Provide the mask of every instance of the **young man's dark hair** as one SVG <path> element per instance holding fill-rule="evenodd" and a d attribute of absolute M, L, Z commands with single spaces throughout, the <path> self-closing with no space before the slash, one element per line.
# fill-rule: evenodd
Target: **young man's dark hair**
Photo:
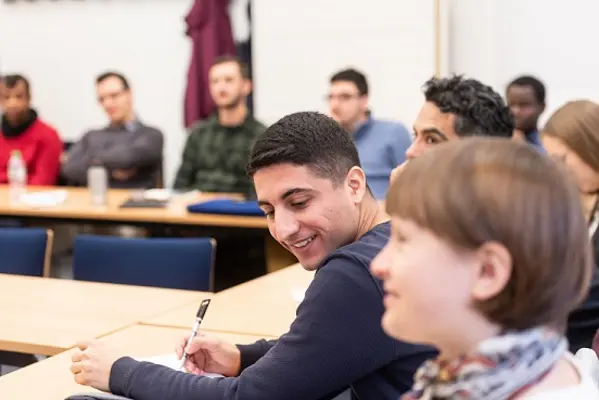
<path fill-rule="evenodd" d="M 538 103 L 544 105 L 546 96 L 546 90 L 544 84 L 538 79 L 532 76 L 528 75 L 524 75 L 514 79 L 508 84 L 507 89 L 508 90 L 513 86 L 524 86 L 532 88 L 533 92 Z"/>
<path fill-rule="evenodd" d="M 6 89 L 12 89 L 16 87 L 18 83 L 23 83 L 25 89 L 28 96 L 30 96 L 30 86 L 29 82 L 23 75 L 17 74 L 12 74 L 10 75 L 6 75 L 0 78 Z"/>
<path fill-rule="evenodd" d="M 443 113 L 451 113 L 456 116 L 455 125 L 455 132 L 460 136 L 478 136 L 511 137 L 513 132 L 513 123 L 509 110 L 501 96 L 489 86 L 485 85 L 474 79 L 469 79 L 458 75 L 447 78 L 433 78 L 426 82 L 424 86 L 425 101 L 434 103 Z"/>
<path fill-rule="evenodd" d="M 346 69 L 338 72 L 333 75 L 330 79 L 330 83 L 333 83 L 341 81 L 345 81 L 354 83 L 357 87 L 358 91 L 361 96 L 368 95 L 369 91 L 367 80 L 364 74 L 354 69 Z"/>
<path fill-rule="evenodd" d="M 306 166 L 318 176 L 329 179 L 338 184 L 344 180 L 350 168 L 355 166 L 360 167 L 360 162 L 357 150 L 349 134 L 337 123 L 332 119 L 322 114 L 315 112 L 300 112 L 286 116 L 269 127 L 258 139 L 254 145 L 245 170 L 251 178 L 258 169 L 273 165 L 287 163 L 299 166 Z"/>
<path fill-rule="evenodd" d="M 96 84 L 99 84 L 109 78 L 115 78 L 119 80 L 122 84 L 123 85 L 123 89 L 126 90 L 130 89 L 130 86 L 128 81 L 125 77 L 125 76 L 120 73 L 113 71 L 107 71 L 107 72 L 100 74 L 96 79 Z"/>
<path fill-rule="evenodd" d="M 230 62 L 235 63 L 239 66 L 242 77 L 246 79 L 250 79 L 250 71 L 248 65 L 241 60 L 238 56 L 234 55 L 223 55 L 216 58 L 212 64 L 214 66 Z"/>

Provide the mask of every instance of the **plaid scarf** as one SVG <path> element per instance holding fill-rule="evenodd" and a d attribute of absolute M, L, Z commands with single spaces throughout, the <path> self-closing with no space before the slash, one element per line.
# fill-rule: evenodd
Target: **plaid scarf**
<path fill-rule="evenodd" d="M 567 340 L 552 330 L 540 328 L 514 333 L 509 333 L 483 341 L 474 353 L 451 360 L 430 360 L 424 363 L 415 374 L 414 383 L 412 391 L 403 395 L 400 400 L 504 400 L 509 399 L 540 381 L 551 369 L 567 350 Z"/>

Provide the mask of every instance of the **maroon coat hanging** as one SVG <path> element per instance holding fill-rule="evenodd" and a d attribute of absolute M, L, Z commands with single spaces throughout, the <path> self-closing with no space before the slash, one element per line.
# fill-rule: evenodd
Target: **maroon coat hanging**
<path fill-rule="evenodd" d="M 192 50 L 184 102 L 184 122 L 186 127 L 199 120 L 207 118 L 214 110 L 214 105 L 209 91 L 208 72 L 210 67 L 218 56 L 236 54 L 236 48 L 232 32 L 228 9 L 229 0 L 195 0 L 193 5 L 185 19 L 187 26 L 187 34 L 192 42 Z"/>

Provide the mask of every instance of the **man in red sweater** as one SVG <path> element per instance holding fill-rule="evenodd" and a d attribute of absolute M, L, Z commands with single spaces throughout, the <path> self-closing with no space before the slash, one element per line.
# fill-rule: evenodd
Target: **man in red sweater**
<path fill-rule="evenodd" d="M 8 183 L 7 171 L 8 163 L 12 150 L 19 150 L 27 167 L 29 185 L 55 185 L 57 180 L 60 167 L 60 159 L 63 149 L 63 144 L 56 130 L 39 119 L 35 110 L 31 108 L 30 103 L 31 99 L 29 82 L 22 75 L 6 75 L 0 81 L 1 88 L 0 93 L 4 110 L 0 125 L 0 184 Z"/>

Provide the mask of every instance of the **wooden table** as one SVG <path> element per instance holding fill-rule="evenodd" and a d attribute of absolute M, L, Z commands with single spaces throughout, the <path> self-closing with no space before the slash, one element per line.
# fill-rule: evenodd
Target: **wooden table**
<path fill-rule="evenodd" d="M 61 190 L 66 190 L 68 194 L 66 201 L 62 204 L 50 207 L 34 208 L 26 205 L 10 204 L 7 185 L 0 185 L 0 215 L 8 216 L 93 221 L 105 221 L 125 223 L 145 223 L 171 225 L 189 225 L 212 226 L 267 229 L 267 223 L 266 218 L 258 216 L 234 216 L 210 214 L 194 214 L 188 213 L 185 206 L 179 206 L 163 208 L 119 208 L 119 206 L 132 196 L 135 190 L 119 189 L 109 189 L 107 196 L 107 206 L 95 206 L 91 204 L 90 196 L 87 188 L 75 187 L 54 187 L 32 186 L 27 188 L 28 192 L 37 192 Z M 195 201 L 235 197 L 233 194 L 225 194 L 205 193 L 198 195 Z"/>
<path fill-rule="evenodd" d="M 0 274 L 0 350 L 13 351 L 34 354 L 53 355 L 73 347 L 78 340 L 99 337 L 140 321 L 188 304 L 196 309 L 202 299 L 213 294 L 191 291 L 85 282 L 47 278 L 39 278 Z M 191 325 L 195 314 L 187 315 L 187 326 Z"/>
<path fill-rule="evenodd" d="M 202 324 L 203 329 L 226 332 L 273 336 L 277 337 L 287 332 L 295 317 L 296 308 L 303 297 L 303 293 L 313 279 L 314 273 L 306 271 L 298 263 L 288 267 L 215 294 Z M 197 305 L 190 304 L 167 312 L 155 317 L 142 320 L 142 324 L 182 328 L 190 326 L 190 322 L 197 310 Z"/>
<path fill-rule="evenodd" d="M 203 227 L 252 230 L 264 231 L 267 260 L 267 271 L 272 272 L 297 261 L 290 253 L 276 242 L 266 231 L 268 227 L 266 218 L 261 216 L 240 216 L 209 214 L 201 214 L 187 213 L 186 204 L 175 204 L 166 208 L 118 208 L 136 191 L 123 189 L 110 189 L 107 194 L 107 206 L 95 206 L 91 204 L 90 196 L 87 188 L 75 187 L 55 187 L 31 186 L 27 188 L 28 192 L 39 192 L 61 190 L 66 190 L 68 194 L 65 203 L 56 206 L 41 208 L 34 208 L 29 206 L 9 203 L 8 185 L 0 185 L 0 216 L 4 216 L 40 220 L 45 220 L 62 222 L 66 221 L 82 223 L 91 223 L 128 224 L 150 226 L 170 226 Z M 196 202 L 218 198 L 236 198 L 240 196 L 233 194 L 201 193 L 192 201 Z"/>
<path fill-rule="evenodd" d="M 83 392 L 95 392 L 91 388 L 80 385 L 74 382 L 73 376 L 70 372 L 71 357 L 75 350 L 68 351 L 52 357 L 11 373 L 5 376 L 0 377 L 0 399 L 30 399 L 63 400 L 70 395 Z M 118 349 L 123 349 L 122 354 L 138 357 L 149 357 L 173 352 L 176 344 L 184 335 L 189 334 L 189 329 L 182 329 L 134 325 L 107 336 L 101 339 Z M 214 332 L 214 334 L 229 342 L 245 344 L 255 342 L 259 337 L 241 334 L 231 334 Z"/>

